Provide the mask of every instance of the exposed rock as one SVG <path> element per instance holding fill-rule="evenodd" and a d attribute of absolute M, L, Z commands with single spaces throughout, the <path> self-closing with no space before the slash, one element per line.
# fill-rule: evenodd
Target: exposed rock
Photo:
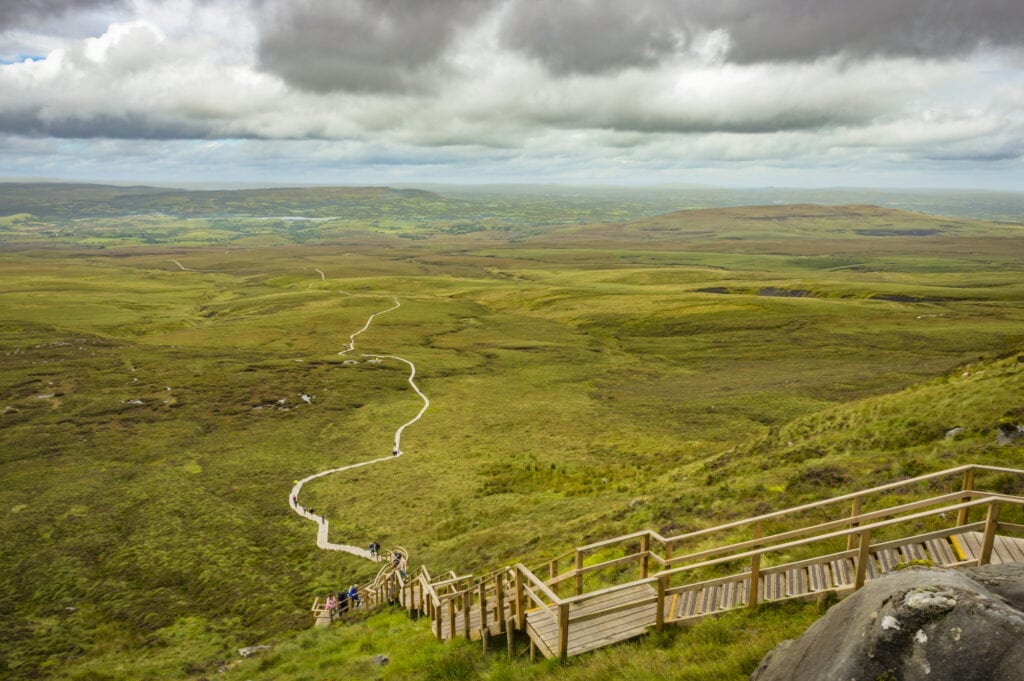
<path fill-rule="evenodd" d="M 1011 444 L 1024 437 L 1024 429 L 1019 425 L 1007 423 L 1000 423 L 997 429 L 997 445 L 1002 446 Z"/>
<path fill-rule="evenodd" d="M 263 651 L 271 649 L 271 645 L 257 645 L 240 648 L 238 651 L 239 655 L 244 658 L 251 657 Z"/>
<path fill-rule="evenodd" d="M 914 567 L 890 573 L 869 582 L 865 587 L 834 607 L 797 640 L 783 642 L 763 659 L 750 681 L 834 681 L 890 679 L 910 681 L 1020 681 L 1024 667 L 1024 613 L 1019 608 L 1024 599 L 1024 564 L 993 566 L 961 572 L 939 568 Z"/>
<path fill-rule="evenodd" d="M 378 666 L 383 666 L 387 665 L 390 661 L 388 657 L 384 655 L 379 654 L 372 657 L 371 659 L 372 663 Z"/>
<path fill-rule="evenodd" d="M 956 427 L 947 431 L 944 436 L 944 439 L 949 440 L 954 439 L 961 434 L 965 432 L 965 428 L 961 427 Z"/>
<path fill-rule="evenodd" d="M 1024 563 L 1010 563 L 1004 564 L 965 568 L 961 571 L 977 582 L 985 586 L 989 591 L 1002 597 L 1013 607 L 1024 612 Z"/>

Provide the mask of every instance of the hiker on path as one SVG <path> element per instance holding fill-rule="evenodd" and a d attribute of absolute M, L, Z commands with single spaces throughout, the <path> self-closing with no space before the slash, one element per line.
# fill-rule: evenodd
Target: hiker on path
<path fill-rule="evenodd" d="M 358 589 L 357 585 L 353 584 L 350 588 L 348 593 L 349 599 L 351 606 L 353 610 L 358 607 L 360 602 L 360 598 L 358 593 Z"/>
<path fill-rule="evenodd" d="M 348 610 L 349 604 L 348 593 L 344 589 L 337 594 L 337 598 L 338 606 L 337 608 L 339 615 L 344 614 Z"/>

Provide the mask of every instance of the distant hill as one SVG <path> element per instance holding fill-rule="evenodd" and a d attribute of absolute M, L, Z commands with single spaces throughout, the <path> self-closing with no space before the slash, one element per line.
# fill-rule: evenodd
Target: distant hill
<path fill-rule="evenodd" d="M 104 185 L 48 183 L 0 183 L 0 216 L 27 213 L 43 219 L 74 219 L 158 213 L 176 216 L 254 216 L 332 217 L 342 213 L 351 217 L 378 217 L 385 209 L 403 213 L 434 212 L 458 203 L 429 192 L 415 189 L 394 189 L 386 187 L 316 187 L 202 191 L 138 186 L 127 187 Z"/>
<path fill-rule="evenodd" d="M 990 234 L 1003 234 L 1023 227 L 977 220 L 943 217 L 908 211 L 868 205 L 827 205 L 795 204 L 682 210 L 624 223 L 582 227 L 566 230 L 576 237 L 582 236 L 622 240 L 729 239 L 754 240 L 801 238 L 910 237 L 954 236 Z"/>

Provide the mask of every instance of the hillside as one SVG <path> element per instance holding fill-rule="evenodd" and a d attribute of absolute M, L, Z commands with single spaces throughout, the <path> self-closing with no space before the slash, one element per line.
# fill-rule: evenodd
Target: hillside
<path fill-rule="evenodd" d="M 706 492 L 636 511 L 629 519 L 636 529 L 691 517 L 693 510 L 724 500 L 742 513 L 716 513 L 715 522 L 753 511 L 762 512 L 971 462 L 1021 468 L 1024 464 L 1024 448 L 995 446 L 995 424 L 1024 418 L 1024 356 L 1015 351 L 1012 356 L 975 362 L 951 374 L 897 392 L 844 405 L 786 424 L 765 438 L 713 458 L 702 467 Z M 275 678 L 316 679 L 321 668 L 353 678 L 558 679 L 626 678 L 640 673 L 646 678 L 689 680 L 746 678 L 764 654 L 782 639 L 795 637 L 820 615 L 825 605 L 788 603 L 762 606 L 756 614 L 733 612 L 684 630 L 675 630 L 571 660 L 567 668 L 552 661 L 532 665 L 522 660 L 510 664 L 501 652 L 482 655 L 477 644 L 461 641 L 440 645 L 422 623 L 411 622 L 400 610 L 355 620 L 326 631 L 311 631 L 281 642 L 260 661 L 238 662 L 226 678 L 271 679 Z M 1004 493 L 1021 494 L 1024 490 L 1007 476 Z M 389 667 L 374 666 L 370 657 L 382 653 L 390 659 Z M 951 439 L 944 436 L 952 422 L 964 430 Z M 679 482 L 673 474 L 666 482 Z M 789 438 L 799 438 L 799 448 Z"/>
<path fill-rule="evenodd" d="M 365 560 L 315 549 L 315 530 L 287 508 L 292 482 L 323 470 L 390 455 L 394 431 L 421 407 L 399 362 L 346 364 L 339 352 L 371 316 L 402 302 L 359 337 L 359 351 L 413 360 L 432 409 L 404 434 L 400 461 L 317 480 L 304 488 L 302 501 L 330 519 L 331 541 L 399 543 L 434 570 L 480 571 L 518 560 L 533 564 L 578 544 L 647 526 L 663 531 L 704 526 L 769 507 L 969 460 L 1019 466 L 1019 448 L 994 448 L 990 428 L 1021 410 L 1017 357 L 1024 335 L 1021 235 L 1017 226 L 902 215 L 885 209 L 800 207 L 679 213 L 652 221 L 672 231 L 645 232 L 648 221 L 567 226 L 521 216 L 522 229 L 410 234 L 419 226 L 383 229 L 387 210 L 334 223 L 280 224 L 256 237 L 197 234 L 192 219 L 168 223 L 147 215 L 48 223 L 61 237 L 9 219 L 0 256 L 0 480 L 0 540 L 6 551 L 0 567 L 0 670 L 12 678 L 190 678 L 214 675 L 244 645 L 275 642 L 275 656 L 238 665 L 240 678 L 323 678 L 385 642 L 417 651 L 382 675 L 437 667 L 469 679 L 493 663 L 495 678 L 540 678 L 548 666 L 506 668 L 468 648 L 430 644 L 418 625 L 392 617 L 324 632 L 306 632 L 312 596 L 373 574 Z M 700 655 L 669 637 L 642 644 L 653 670 L 683 661 L 676 678 L 738 678 L 777 637 L 805 626 L 814 612 L 791 606 L 706 627 Z M 577 662 L 569 673 L 629 677 L 640 663 L 629 647 Z M 930 235 L 876 236 L 883 223 L 908 224 Z M 751 233 L 758 211 L 774 218 L 767 232 Z M 713 222 L 742 240 L 701 233 Z M 959 440 L 942 439 L 954 425 L 968 429 Z"/>

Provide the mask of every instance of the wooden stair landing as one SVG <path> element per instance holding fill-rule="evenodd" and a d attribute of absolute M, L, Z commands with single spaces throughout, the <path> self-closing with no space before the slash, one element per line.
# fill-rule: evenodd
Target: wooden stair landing
<path fill-rule="evenodd" d="M 641 584 L 600 596 L 569 604 L 570 623 L 568 636 L 567 655 L 572 656 L 639 636 L 655 621 L 657 611 L 656 598 L 658 592 L 648 584 Z M 559 648 L 557 623 L 544 610 L 537 609 L 526 612 L 526 630 L 531 639 L 545 657 L 557 657 Z M 607 609 L 615 609 L 607 614 L 594 614 Z"/>

